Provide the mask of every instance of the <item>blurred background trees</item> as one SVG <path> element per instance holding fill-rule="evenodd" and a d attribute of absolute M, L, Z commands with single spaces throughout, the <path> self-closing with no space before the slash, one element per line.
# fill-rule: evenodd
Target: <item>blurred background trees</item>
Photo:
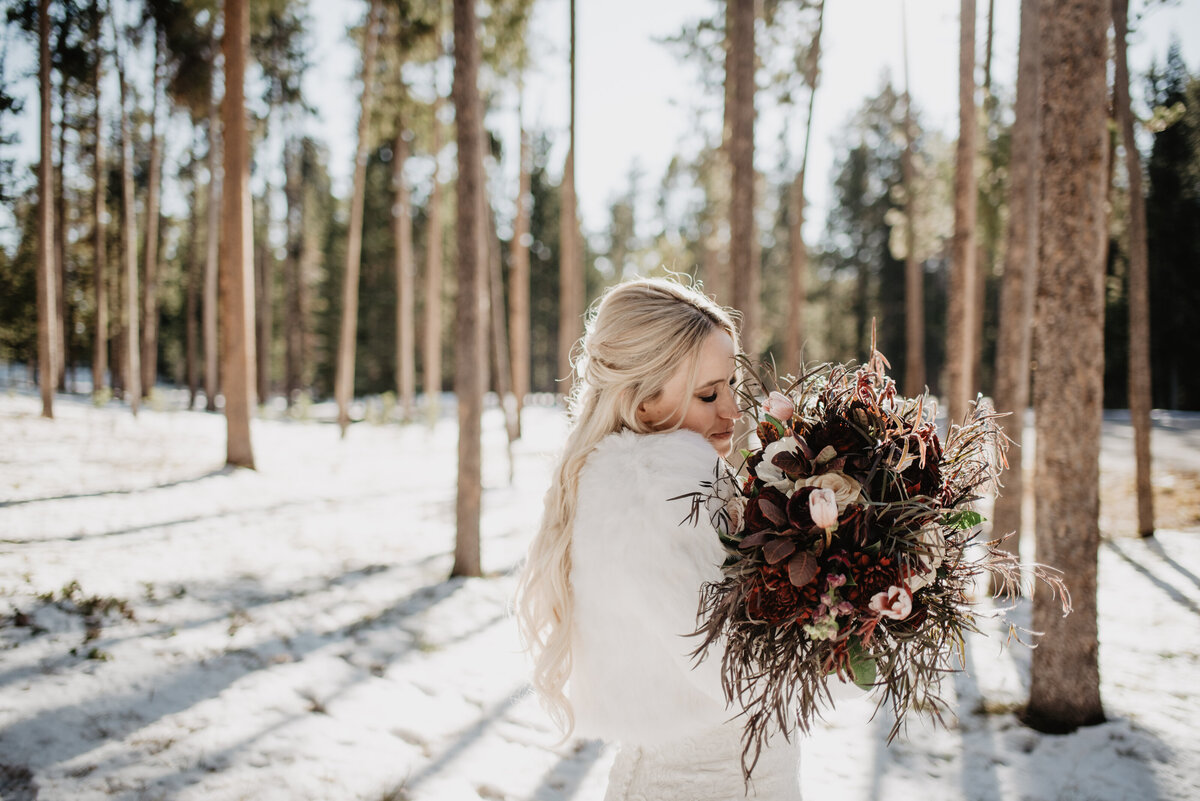
<path fill-rule="evenodd" d="M 758 306 L 753 353 L 791 369 L 798 347 L 809 361 L 862 358 L 872 324 L 898 378 L 920 353 L 924 387 L 945 396 L 954 220 L 955 141 L 923 126 L 924 113 L 897 76 L 873 76 L 856 113 L 843 120 L 835 148 L 828 213 L 804 242 L 806 145 L 754 152 L 738 183 L 754 214 L 733 193 L 733 112 L 747 95 L 727 73 L 727 23 L 742 6 L 733 3 L 687 22 L 662 45 L 697 74 L 695 135 L 659 175 L 631 163 L 626 190 L 611 197 L 605 219 L 580 219 L 584 234 L 565 251 L 582 272 L 582 303 L 590 303 L 606 286 L 629 275 L 672 271 L 696 277 L 723 302 L 733 304 L 744 271 L 759 285 L 742 305 Z M 195 401 L 215 410 L 222 385 L 216 269 L 221 184 L 222 4 L 216 0 L 72 0 L 48 4 L 54 223 L 49 245 L 54 270 L 56 389 L 127 397 L 136 358 L 141 398 L 163 383 L 187 386 Z M 450 78 L 453 61 L 449 2 L 381 0 L 376 110 L 365 133 L 360 272 L 352 332 L 353 378 L 347 399 L 391 392 L 406 419 L 434 409 L 453 372 L 453 337 L 457 216 Z M 324 399 L 334 394 L 339 331 L 351 315 L 343 296 L 351 228 L 348 197 L 335 196 L 328 146 L 312 134 L 313 98 L 306 95 L 314 14 L 303 0 L 252 3 L 247 93 L 254 213 L 252 254 L 257 402 Z M 517 386 L 520 394 L 563 391 L 562 277 L 563 223 L 565 130 L 544 124 L 536 113 L 501 115 L 529 69 L 531 0 L 498 0 L 480 7 L 486 259 L 490 388 Z M 1200 84 L 1175 46 L 1147 72 L 1129 76 L 1135 140 L 1144 166 L 1151 400 L 1154 407 L 1200 409 L 1194 313 L 1198 303 Z M 1004 394 L 996 370 L 1003 354 L 1028 352 L 1029 343 L 1003 344 L 1006 288 L 1015 284 L 1013 225 L 1016 79 L 990 67 L 987 9 L 980 4 L 974 255 L 981 289 L 966 302 L 977 314 L 969 393 Z M 0 192 L 11 213 L 11 234 L 0 246 L 0 361 L 31 370 L 36 363 L 37 188 L 7 149 L 37 102 L 13 93 L 16 65 L 7 45 L 0 49 Z M 784 108 L 791 128 L 803 130 L 820 107 L 821 38 L 840 35 L 822 27 L 823 3 L 777 0 L 756 7 L 753 113 Z M 1112 178 L 1105 293 L 1105 405 L 1128 406 L 1129 180 L 1117 169 Z M 37 1 L 6 1 L 6 41 L 37 44 Z M 124 211 L 118 71 L 126 73 L 131 211 Z M 500 335 L 510 343 L 501 355 L 490 344 Z M 522 91 L 524 109 L 545 102 Z"/>

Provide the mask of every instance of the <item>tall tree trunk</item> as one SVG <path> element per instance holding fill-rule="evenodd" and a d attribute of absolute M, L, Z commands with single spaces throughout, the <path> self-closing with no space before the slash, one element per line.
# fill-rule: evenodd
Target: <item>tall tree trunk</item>
<path fill-rule="evenodd" d="M 38 297 L 38 348 L 39 382 L 42 400 L 42 416 L 53 419 L 53 399 L 56 380 L 55 343 L 57 338 L 56 325 L 56 285 L 52 240 L 54 227 L 51 101 L 49 0 L 39 0 L 38 11 L 39 41 L 39 73 L 41 128 L 40 160 L 38 170 L 39 197 L 37 293 Z"/>
<path fill-rule="evenodd" d="M 727 0 L 727 35 L 729 43 L 726 62 L 727 80 L 732 76 L 732 89 L 727 95 L 727 102 L 731 103 L 729 153 L 731 166 L 730 241 L 730 262 L 732 281 L 732 305 L 741 312 L 741 345 L 746 354 L 752 358 L 758 357 L 759 270 L 755 258 L 754 210 L 755 206 L 754 136 L 755 116 L 755 4 L 754 0 Z"/>
<path fill-rule="evenodd" d="M 222 202 L 220 254 L 220 281 L 222 317 L 225 413 L 227 424 L 227 465 L 254 469 L 250 419 L 255 404 L 255 311 L 253 295 L 254 278 L 252 256 L 253 242 L 249 180 L 249 151 L 244 89 L 245 70 L 249 49 L 249 0 L 225 0 L 225 27 L 222 45 L 225 68 L 225 93 L 221 105 L 224 175 Z"/>
<path fill-rule="evenodd" d="M 104 386 L 108 369 L 108 308 L 106 236 L 104 216 L 106 195 L 104 137 L 103 131 L 101 97 L 102 71 L 100 56 L 97 52 L 93 83 L 93 90 L 95 101 L 95 143 L 93 167 L 94 186 L 93 201 L 93 270 L 95 313 L 95 327 L 93 345 L 92 372 L 93 395 L 97 396 Z M 99 30 L 94 35 L 99 39 Z"/>
<path fill-rule="evenodd" d="M 208 129 L 208 173 L 206 247 L 203 298 L 203 318 L 202 323 L 205 359 L 204 381 L 206 400 L 206 411 L 217 411 L 216 398 L 219 388 L 218 306 L 220 219 L 220 173 L 221 165 L 220 144 L 222 135 L 218 123 L 218 106 L 215 93 L 210 103 Z"/>
<path fill-rule="evenodd" d="M 355 168 L 342 297 L 342 311 L 335 380 L 335 395 L 338 408 L 338 422 L 343 438 L 350 422 L 349 407 L 353 396 L 357 329 L 358 286 L 360 269 L 368 134 L 370 129 L 370 117 L 374 99 L 374 75 L 381 4 L 380 0 L 372 0 L 366 23 L 363 65 L 363 86 L 355 156 Z"/>
<path fill-rule="evenodd" d="M 513 390 L 516 402 L 517 436 L 521 430 L 520 417 L 525 397 L 530 391 L 530 263 L 529 257 L 531 182 L 530 164 L 531 151 L 528 133 L 523 125 L 522 108 L 519 100 L 518 114 L 520 145 L 519 187 L 510 256 L 509 301 L 509 315 Z M 518 97 L 523 99 L 523 85 Z"/>
<path fill-rule="evenodd" d="M 185 315 L 185 370 L 189 393 L 188 410 L 193 409 L 199 388 L 199 327 L 197 318 L 200 306 L 200 296 L 203 279 L 203 265 L 198 244 L 201 227 L 199 214 L 202 206 L 201 185 L 197 177 L 199 161 L 195 151 L 195 140 L 193 136 L 190 158 L 193 186 L 193 199 L 191 211 L 189 244 L 186 256 L 187 273 Z"/>
<path fill-rule="evenodd" d="M 987 278 L 991 270 L 993 253 L 989 251 L 982 237 L 976 231 L 976 249 L 973 310 L 970 346 L 971 372 L 968 386 L 972 392 L 983 389 L 983 349 L 984 315 L 987 304 Z M 982 92 L 983 125 L 987 125 L 992 116 L 996 101 L 992 91 L 991 72 L 994 31 L 994 0 L 988 0 Z M 988 198 L 979 196 L 977 180 L 977 202 L 986 202 Z M 989 171 L 993 168 L 988 164 Z"/>
<path fill-rule="evenodd" d="M 126 65 L 119 55 L 117 61 L 121 113 L 122 165 L 122 234 L 125 265 L 124 299 L 125 319 L 123 334 L 124 349 L 123 370 L 123 391 L 134 415 L 138 412 L 141 394 L 140 346 L 138 311 L 139 300 L 136 237 L 136 213 L 134 196 L 132 132 L 129 117 L 128 83 L 126 73 Z M 118 43 L 117 52 L 121 49 Z"/>
<path fill-rule="evenodd" d="M 569 0 L 570 31 L 569 36 L 569 66 L 570 84 L 568 148 L 562 179 L 560 217 L 560 308 L 558 342 L 558 375 L 562 395 L 570 395 L 574 384 L 574 378 L 571 362 L 571 351 L 582 332 L 582 323 L 584 287 L 579 237 L 574 161 L 575 157 L 576 75 L 575 0 Z"/>
<path fill-rule="evenodd" d="M 272 328 L 273 284 L 274 261 L 268 239 L 268 232 L 270 216 L 270 185 L 264 188 L 261 205 L 262 214 L 267 222 L 263 226 L 261 239 L 253 249 L 255 258 L 256 358 L 256 393 L 260 404 L 269 397 L 270 373 L 270 352 Z"/>
<path fill-rule="evenodd" d="M 1102 256 L 1107 236 L 1104 197 L 1107 150 L 1106 34 L 1110 13 L 1106 0 L 1065 0 L 1041 5 L 1040 62 L 1041 75 L 1039 172 L 1041 181 L 1039 218 L 1052 224 L 1040 225 L 1039 274 L 1036 299 L 1036 368 L 1034 391 L 1037 439 L 1037 558 L 1064 571 L 1075 611 L 1067 618 L 1046 591 L 1034 594 L 1033 629 L 1044 633 L 1032 656 L 1030 697 L 1025 720 L 1041 731 L 1063 732 L 1104 721 L 1099 685 L 1096 592 L 1099 499 L 1098 495 L 1103 379 L 1104 264 Z"/>
<path fill-rule="evenodd" d="M 58 126 L 58 157 L 54 172 L 54 202 L 55 206 L 53 231 L 54 265 L 56 287 L 55 298 L 56 333 L 55 350 L 56 386 L 62 391 L 67 391 L 66 379 L 69 356 L 68 348 L 69 338 L 68 311 L 66 301 L 65 224 L 66 217 L 65 198 L 65 174 L 68 84 L 66 74 L 60 76 L 60 122 Z"/>
<path fill-rule="evenodd" d="M 285 154 L 285 185 L 287 241 L 285 266 L 285 389 L 288 407 L 294 403 L 302 385 L 303 343 L 303 330 L 301 256 L 303 244 L 303 213 L 301 197 L 302 189 L 299 176 L 303 144 L 293 139 Z"/>
<path fill-rule="evenodd" d="M 1148 257 L 1145 200 L 1142 187 L 1142 168 L 1135 138 L 1130 98 L 1127 58 L 1127 26 L 1128 0 L 1111 0 L 1115 34 L 1115 75 L 1116 111 L 1124 147 L 1130 199 L 1129 240 L 1130 265 L 1129 278 L 1129 362 L 1128 391 L 1135 446 L 1138 531 L 1142 537 L 1153 536 L 1155 530 L 1151 482 L 1150 420 L 1151 396 Z"/>
<path fill-rule="evenodd" d="M 397 391 L 403 420 L 411 420 L 415 406 L 415 272 L 412 236 L 412 219 L 410 193 L 404 177 L 404 169 L 409 156 L 409 148 L 402 119 L 398 115 L 395 133 L 392 182 L 395 195 L 395 204 L 392 211 L 395 248 L 395 276 L 397 288 L 396 325 L 396 371 Z"/>
<path fill-rule="evenodd" d="M 947 331 L 945 385 L 942 392 L 946 396 L 950 425 L 962 423 L 972 395 L 972 333 L 974 329 L 976 268 L 975 232 L 977 195 L 975 168 L 977 119 L 974 76 L 975 56 L 975 0 L 960 0 L 959 117 L 960 128 L 955 161 L 955 217 L 947 307 Z"/>
<path fill-rule="evenodd" d="M 516 406 L 512 396 L 512 375 L 507 328 L 500 246 L 500 242 L 490 204 L 485 192 L 482 199 L 485 218 L 484 226 L 487 244 L 486 253 L 487 284 L 490 328 L 492 344 L 492 358 L 495 364 L 495 388 L 505 420 L 509 445 L 518 437 Z M 512 477 L 511 448 L 509 452 L 510 482 Z"/>
<path fill-rule="evenodd" d="M 423 357 L 424 381 L 428 418 L 431 424 L 437 419 L 442 380 L 442 307 L 443 261 L 441 207 L 441 193 L 439 159 L 442 145 L 439 115 L 442 101 L 440 96 L 434 100 L 433 121 L 433 167 L 427 224 L 424 311 L 424 352 Z"/>
<path fill-rule="evenodd" d="M 1034 290 L 1037 278 L 1038 216 L 1038 29 L 1040 0 L 1022 0 L 1015 118 L 1012 130 L 1012 156 L 1009 168 L 1008 218 L 997 349 L 995 385 L 995 407 L 998 412 L 1011 414 L 1006 432 L 1014 447 L 1010 451 L 1011 464 L 1000 477 L 1004 488 L 995 501 L 993 516 L 993 533 L 999 536 L 1015 533 L 1002 541 L 1002 548 L 1019 555 L 1024 489 L 1022 463 L 1024 419 L 1029 397 L 1029 375 L 1032 340 Z M 993 590 L 1001 590 L 999 582 L 993 581 Z"/>
<path fill-rule="evenodd" d="M 819 5 L 817 30 L 810 45 L 806 67 L 805 82 L 809 88 L 809 100 L 805 126 L 805 142 L 800 165 L 791 189 L 791 212 L 789 222 L 789 299 L 784 348 L 784 362 L 786 370 L 799 370 L 803 340 L 805 332 L 807 291 L 806 286 L 808 256 L 802 230 L 804 221 L 805 203 L 804 187 L 812 128 L 815 95 L 819 73 L 820 43 L 823 26 L 824 0 Z"/>
<path fill-rule="evenodd" d="M 141 384 L 144 397 L 148 397 L 156 382 L 157 372 L 158 277 L 159 203 L 161 176 L 160 134 L 157 126 L 158 102 L 160 91 L 160 61 L 161 37 L 156 29 L 155 34 L 154 63 L 152 89 L 153 95 L 150 122 L 150 145 L 148 179 L 146 202 L 146 227 L 144 253 L 144 276 L 141 342 Z"/>
<path fill-rule="evenodd" d="M 905 331 L 906 351 L 904 385 L 904 394 L 914 398 L 924 392 L 926 386 L 924 297 L 923 270 L 916 253 L 915 223 L 918 211 L 915 182 L 913 125 L 911 111 L 906 4 L 902 1 L 902 36 L 904 67 L 904 136 L 905 146 L 901 156 L 902 178 L 905 191 Z"/>
<path fill-rule="evenodd" d="M 453 90 L 457 124 L 458 183 L 457 188 L 457 280 L 455 359 L 455 387 L 458 411 L 458 459 L 455 557 L 451 576 L 481 576 L 480 535 L 481 487 L 481 423 L 484 362 L 483 338 L 485 314 L 480 247 L 482 237 L 481 200 L 484 191 L 481 155 L 483 134 L 481 110 L 477 84 L 480 54 L 473 0 L 453 0 L 454 37 L 454 71 Z"/>

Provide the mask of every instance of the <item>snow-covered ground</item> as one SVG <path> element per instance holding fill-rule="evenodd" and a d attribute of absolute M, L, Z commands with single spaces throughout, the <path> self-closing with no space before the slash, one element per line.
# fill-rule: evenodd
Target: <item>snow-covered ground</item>
<path fill-rule="evenodd" d="M 484 415 L 483 579 L 447 580 L 453 548 L 455 427 L 448 418 L 433 426 L 357 423 L 342 440 L 335 425 L 277 419 L 254 422 L 257 472 L 223 470 L 225 426 L 221 416 L 170 410 L 179 400 L 169 392 L 134 419 L 119 403 L 96 409 L 83 399 L 58 396 L 55 421 L 42 420 L 35 397 L 13 393 L 0 398 L 0 799 L 16 799 L 366 799 L 601 801 L 612 752 L 594 741 L 560 743 L 526 688 L 525 667 L 508 611 L 514 567 L 534 530 L 553 456 L 565 430 L 561 411 L 531 407 L 509 458 L 498 410 Z M 1149 540 L 1108 538 L 1100 552 L 1100 660 L 1107 723 L 1065 736 L 1043 736 L 1020 726 L 1012 712 L 1026 696 L 1030 652 L 985 638 L 970 642 L 968 670 L 946 684 L 958 715 L 945 730 L 914 720 L 905 736 L 886 746 L 887 724 L 865 699 L 842 703 L 805 742 L 801 777 L 808 799 L 1132 800 L 1200 798 L 1200 527 L 1184 526 Z M 1154 447 L 1168 457 L 1156 482 L 1193 481 L 1200 470 L 1200 421 L 1179 415 L 1158 419 Z M 1105 479 L 1129 468 L 1128 425 L 1118 417 L 1105 419 Z"/>

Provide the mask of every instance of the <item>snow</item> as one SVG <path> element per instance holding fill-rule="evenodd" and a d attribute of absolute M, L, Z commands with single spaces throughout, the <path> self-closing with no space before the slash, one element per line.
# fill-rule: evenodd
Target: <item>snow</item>
<path fill-rule="evenodd" d="M 321 406 L 304 422 L 269 412 L 252 427 L 258 471 L 223 469 L 225 426 L 221 416 L 181 410 L 179 396 L 168 392 L 134 418 L 117 402 L 98 409 L 83 399 L 59 395 L 53 422 L 39 418 L 39 400 L 24 392 L 0 396 L 0 799 L 345 799 L 601 801 L 612 750 L 592 741 L 561 742 L 526 687 L 526 667 L 509 613 L 514 569 L 533 531 L 566 422 L 551 405 L 526 408 L 523 437 L 508 452 L 499 410 L 490 407 L 484 417 L 483 579 L 449 579 L 454 533 L 456 426 L 446 417 L 429 426 L 357 423 L 343 440 Z M 1021 726 L 1013 713 L 1028 693 L 1029 650 L 981 637 L 969 642 L 967 670 L 946 683 L 956 714 L 943 729 L 914 718 L 906 733 L 887 746 L 888 719 L 865 698 L 842 701 L 805 741 L 801 775 L 806 797 L 869 801 L 882 798 L 1066 800 L 1200 799 L 1200 748 L 1193 734 L 1200 711 L 1200 530 L 1161 531 L 1156 539 L 1107 538 L 1100 551 L 1100 661 L 1107 722 L 1066 736 L 1041 735 Z M 1196 419 L 1177 414 L 1158 421 L 1154 445 L 1169 455 L 1169 470 L 1197 470 Z M 135 619 L 107 613 L 91 640 L 77 604 L 90 595 L 126 600 Z M 1104 470 L 1128 469 L 1127 418 L 1105 420 Z M 63 587 L 74 581 L 80 589 L 62 601 Z"/>

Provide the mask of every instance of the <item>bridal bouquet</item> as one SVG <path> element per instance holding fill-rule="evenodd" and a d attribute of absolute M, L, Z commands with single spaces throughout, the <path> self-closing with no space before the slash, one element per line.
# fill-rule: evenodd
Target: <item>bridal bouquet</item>
<path fill-rule="evenodd" d="M 970 507 L 978 492 L 995 478 L 995 461 L 1003 463 L 1005 441 L 990 410 L 977 402 L 965 423 L 953 427 L 943 445 L 924 399 L 900 398 L 877 351 L 867 365 L 854 369 L 838 365 L 821 367 L 761 400 L 754 388 L 769 386 L 758 374 L 740 388 L 743 399 L 756 415 L 759 446 L 741 453 L 746 459 L 743 477 L 720 473 L 692 498 L 691 518 L 708 513 L 728 551 L 723 580 L 704 587 L 699 613 L 697 658 L 705 659 L 711 646 L 720 647 L 725 696 L 744 710 L 743 769 L 747 779 L 770 732 L 808 729 L 820 701 L 831 701 L 826 683 L 837 679 L 880 691 L 879 706 L 889 703 L 896 719 L 890 737 L 898 734 L 908 710 L 922 708 L 940 719 L 939 679 L 959 667 L 965 632 L 974 631 L 981 612 L 972 605 L 971 588 L 982 575 L 996 575 L 1011 590 L 1020 577 L 1018 560 L 990 543 L 976 543 L 982 517 Z M 1033 572 L 1061 596 L 1065 613 L 1070 600 L 1056 571 L 1036 565 Z"/>

